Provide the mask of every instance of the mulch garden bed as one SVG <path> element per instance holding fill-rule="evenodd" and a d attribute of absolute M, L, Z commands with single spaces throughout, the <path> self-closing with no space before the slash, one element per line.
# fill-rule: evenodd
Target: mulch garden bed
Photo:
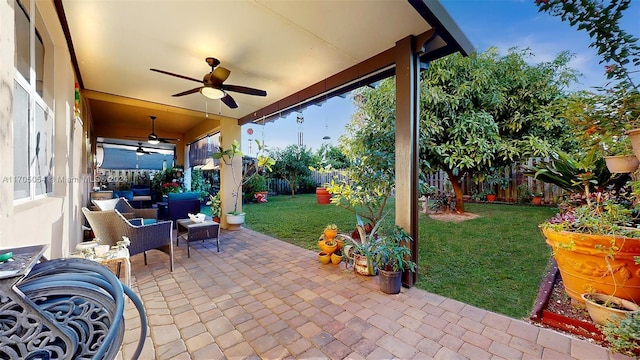
<path fill-rule="evenodd" d="M 556 264 L 553 259 L 550 271 L 542 281 L 535 306 L 530 316 L 530 320 L 543 326 L 555 329 L 601 345 L 606 347 L 607 345 L 603 335 L 589 316 L 587 311 L 583 305 L 574 301 L 565 293 L 563 283 Z"/>

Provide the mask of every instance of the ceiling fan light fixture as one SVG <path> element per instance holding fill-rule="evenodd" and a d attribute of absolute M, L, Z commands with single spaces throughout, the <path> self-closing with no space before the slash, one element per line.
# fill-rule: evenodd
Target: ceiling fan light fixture
<path fill-rule="evenodd" d="M 204 96 L 210 99 L 220 99 L 227 95 L 221 90 L 216 88 L 205 86 L 200 89 L 200 93 Z"/>
<path fill-rule="evenodd" d="M 161 142 L 157 139 L 149 139 L 148 142 L 149 144 L 156 145 L 160 143 Z"/>

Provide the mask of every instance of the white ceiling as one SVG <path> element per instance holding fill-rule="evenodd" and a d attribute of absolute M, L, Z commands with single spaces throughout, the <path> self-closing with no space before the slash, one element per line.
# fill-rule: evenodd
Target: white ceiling
<path fill-rule="evenodd" d="M 395 42 L 411 34 L 420 34 L 432 28 L 408 1 L 400 0 L 359 1 L 355 0 L 223 0 L 215 1 L 167 0 L 163 1 L 61 0 L 76 56 L 85 97 L 90 99 L 93 119 L 98 126 L 132 127 L 149 131 L 149 115 L 156 115 L 156 134 L 164 136 L 163 132 L 182 133 L 202 122 L 211 121 L 204 113 L 241 118 L 395 46 Z M 216 57 L 231 73 L 225 83 L 261 89 L 267 92 L 266 98 L 230 92 L 239 107 L 232 110 L 218 100 L 206 100 L 199 92 L 178 98 L 170 95 L 199 86 L 195 82 L 150 71 L 155 68 L 198 79 L 212 70 L 205 62 L 205 57 Z"/>

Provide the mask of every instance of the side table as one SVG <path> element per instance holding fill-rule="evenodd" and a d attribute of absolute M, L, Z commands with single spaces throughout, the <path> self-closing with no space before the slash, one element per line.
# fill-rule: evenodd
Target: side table
<path fill-rule="evenodd" d="M 94 253 L 96 252 L 80 251 L 70 254 L 70 257 L 83 258 L 95 261 L 107 267 L 120 279 L 120 269 L 124 268 L 123 280 L 126 286 L 131 287 L 131 271 L 130 254 L 128 248 L 123 248 L 121 249 L 112 249 L 99 256 Z"/>
<path fill-rule="evenodd" d="M 216 239 L 217 248 L 217 252 L 220 252 L 220 245 L 219 236 L 220 224 L 211 220 L 206 220 L 200 223 L 196 223 L 189 219 L 179 219 L 177 222 L 178 235 L 176 239 L 176 246 L 178 246 L 180 237 L 187 242 L 188 257 L 190 258 L 190 249 L 189 245 L 191 241 L 211 239 Z"/>

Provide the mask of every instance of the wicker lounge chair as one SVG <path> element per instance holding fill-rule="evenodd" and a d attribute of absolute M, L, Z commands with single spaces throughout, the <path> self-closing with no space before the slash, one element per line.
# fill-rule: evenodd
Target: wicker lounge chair
<path fill-rule="evenodd" d="M 126 219 L 140 218 L 144 219 L 144 224 L 153 223 L 152 219 L 158 220 L 158 209 L 152 208 L 135 208 L 124 198 L 118 198 L 103 200 L 99 200 L 95 199 L 91 201 L 100 211 L 113 210 L 118 210 Z"/>
<path fill-rule="evenodd" d="M 172 243 L 173 223 L 170 221 L 161 221 L 153 224 L 141 225 L 141 219 L 126 219 L 118 210 L 92 211 L 83 206 L 82 211 L 93 231 L 95 236 L 101 240 L 102 244 L 115 245 L 117 241 L 121 241 L 123 236 L 127 236 L 130 240 L 129 252 L 131 256 L 141 253 L 144 253 L 145 266 L 147 263 L 146 251 L 151 250 L 159 250 L 168 254 L 170 259 L 170 268 L 173 272 L 173 248 Z"/>

